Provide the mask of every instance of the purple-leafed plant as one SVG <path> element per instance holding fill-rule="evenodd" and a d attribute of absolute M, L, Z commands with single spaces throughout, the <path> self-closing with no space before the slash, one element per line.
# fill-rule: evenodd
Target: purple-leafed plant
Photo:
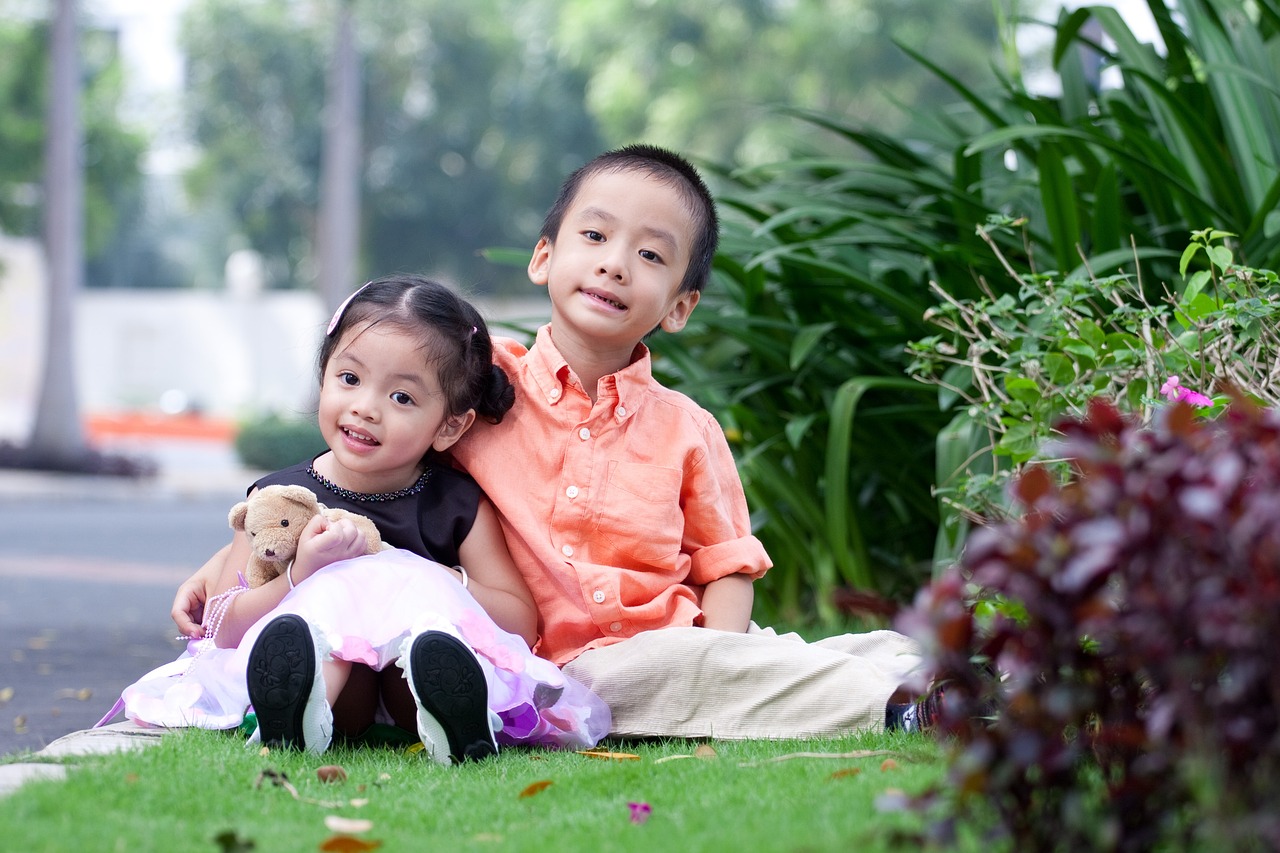
<path fill-rule="evenodd" d="M 1222 419 L 1205 422 L 1182 402 L 1163 409 L 1147 428 L 1096 399 L 1085 417 L 1063 422 L 1056 454 L 1071 461 L 1073 473 L 1066 484 L 1033 467 L 1016 482 L 1015 495 L 1026 510 L 1020 517 L 977 531 L 969 538 L 961 567 L 922 592 L 903 627 L 923 640 L 935 672 L 953 680 L 944 705 L 943 728 L 957 738 L 947 797 L 962 815 L 993 814 L 1019 849 L 1147 849 L 1157 845 L 1280 848 L 1280 414 L 1236 398 Z M 1003 676 L 1002 684 L 979 676 L 971 661 L 989 661 Z M 997 709 L 990 722 L 972 718 L 989 702 Z M 1003 605 L 975 608 L 974 599 Z"/>

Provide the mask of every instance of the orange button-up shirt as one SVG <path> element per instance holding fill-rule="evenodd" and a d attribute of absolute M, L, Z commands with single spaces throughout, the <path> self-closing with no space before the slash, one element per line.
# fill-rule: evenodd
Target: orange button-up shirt
<path fill-rule="evenodd" d="M 762 545 L 751 533 L 745 496 L 724 433 L 711 415 L 682 394 L 663 387 L 652 378 L 649 350 L 639 344 L 629 367 L 600 379 L 594 404 L 553 345 L 548 325 L 540 330 L 532 350 L 508 339 L 495 339 L 495 362 L 505 370 L 516 388 L 515 405 L 499 425 L 478 423 L 452 448 L 456 460 L 475 478 L 499 511 L 510 552 L 532 591 L 539 611 L 539 654 L 561 665 L 586 650 L 616 642 L 646 630 L 698 624 L 701 585 L 737 572 L 758 579 L 772 565 Z"/>

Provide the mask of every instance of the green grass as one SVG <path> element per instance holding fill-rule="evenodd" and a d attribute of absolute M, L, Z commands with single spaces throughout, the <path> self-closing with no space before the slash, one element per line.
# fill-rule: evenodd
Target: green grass
<path fill-rule="evenodd" d="M 713 742 L 713 758 L 690 757 L 699 744 L 688 740 L 608 745 L 612 750 L 639 755 L 639 760 L 604 760 L 567 752 L 512 750 L 479 765 L 445 768 L 398 749 L 336 747 L 320 757 L 278 751 L 265 755 L 244 747 L 241 736 L 196 730 L 166 737 L 156 746 L 128 753 L 74 759 L 66 781 L 32 782 L 0 802 L 0 848 L 27 851 L 217 851 L 226 848 L 218 836 L 252 842 L 256 851 L 316 850 L 335 834 L 325 826 L 326 815 L 365 819 L 374 826 L 357 837 L 381 843 L 381 850 L 799 851 L 890 850 L 895 832 L 920 832 L 925 822 L 919 815 L 877 811 L 876 799 L 892 790 L 916 793 L 944 779 L 945 754 L 936 743 L 919 736 L 877 733 L 822 740 L 774 742 Z M 344 783 L 325 784 L 315 772 L 323 764 L 340 764 L 349 774 Z M 644 824 L 632 823 L 629 802 L 648 802 L 653 812 Z M 878 750 L 893 754 L 858 757 L 803 757 L 796 753 L 834 754 Z M 267 770 L 283 772 L 298 794 L 261 778 Z M 530 796 L 521 793 L 542 780 L 552 783 Z"/>

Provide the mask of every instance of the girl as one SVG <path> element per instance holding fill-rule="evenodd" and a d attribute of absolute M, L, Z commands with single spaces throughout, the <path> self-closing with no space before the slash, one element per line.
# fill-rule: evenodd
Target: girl
<path fill-rule="evenodd" d="M 305 528 L 289 571 L 261 586 L 248 590 L 241 579 L 250 546 L 242 531 L 198 575 L 218 578 L 204 609 L 203 634 L 179 660 L 148 675 L 124 691 L 125 713 L 140 724 L 226 728 L 238 725 L 251 702 L 258 721 L 254 740 L 323 752 L 334 731 L 354 737 L 379 720 L 417 731 L 432 758 L 442 764 L 494 754 L 499 742 L 581 747 L 594 745 L 609 731 L 609 711 L 596 696 L 530 651 L 538 623 L 532 596 L 509 556 L 494 509 L 470 478 L 452 468 L 442 454 L 481 416 L 497 423 L 511 406 L 514 393 L 506 375 L 492 364 L 491 341 L 476 309 L 441 285 L 416 276 L 397 276 L 368 283 L 347 299 L 332 318 L 318 358 L 320 377 L 319 424 L 329 452 L 257 480 L 251 490 L 274 484 L 304 485 L 325 503 L 370 517 L 392 550 L 365 557 L 363 537 L 350 522 L 315 517 Z"/>

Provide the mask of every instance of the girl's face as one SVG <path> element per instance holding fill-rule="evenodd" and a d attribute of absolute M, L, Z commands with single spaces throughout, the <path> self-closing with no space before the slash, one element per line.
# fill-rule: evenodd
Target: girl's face
<path fill-rule="evenodd" d="M 474 411 L 451 419 L 434 370 L 428 363 L 419 339 L 396 327 L 366 324 L 354 326 L 343 335 L 323 373 L 319 403 L 319 427 L 332 454 L 326 475 L 345 488 L 367 493 L 392 491 L 409 486 L 421 475 L 421 459 L 430 447 L 442 452 L 455 442 L 474 421 Z"/>

